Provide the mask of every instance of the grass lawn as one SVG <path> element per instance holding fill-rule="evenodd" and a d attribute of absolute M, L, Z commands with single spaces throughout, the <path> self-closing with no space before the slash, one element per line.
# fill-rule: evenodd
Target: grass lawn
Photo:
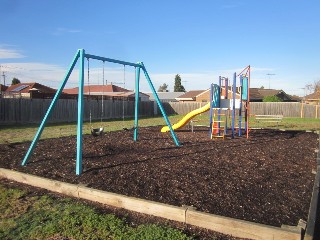
<path fill-rule="evenodd" d="M 1 135 L 0 143 L 11 143 L 28 141 L 32 141 L 38 129 L 39 125 L 31 124 L 33 125 L 10 125 L 0 126 L 0 137 Z M 67 136 L 71 136 L 76 135 L 77 127 L 77 123 L 63 123 L 59 124 L 49 124 L 45 127 L 41 136 L 41 139 L 53 138 L 57 138 Z M 111 120 L 100 122 L 93 122 L 92 127 L 95 128 L 104 127 L 104 132 L 120 130 L 124 128 L 131 129 L 134 125 L 134 119 L 126 119 L 124 120 Z M 161 125 L 165 125 L 165 120 L 161 117 L 154 118 L 145 118 L 139 119 L 139 127 Z M 91 126 L 87 121 L 83 125 L 83 134 L 90 134 Z M 179 119 L 178 115 L 174 116 L 170 116 L 169 119 L 173 123 Z"/>
<path fill-rule="evenodd" d="M 283 118 L 282 122 L 278 124 L 274 123 L 257 123 L 254 118 L 250 118 L 250 128 L 276 128 L 292 130 L 320 130 L 320 119 L 306 118 Z M 33 138 L 39 126 L 40 125 L 20 125 L 0 126 L 0 143 L 11 143 L 27 141 L 32 141 Z M 76 135 L 76 123 L 65 123 L 63 124 L 50 124 L 44 128 L 41 139 L 52 138 L 59 138 L 59 137 Z M 127 119 L 123 120 L 112 120 L 92 123 L 92 127 L 95 128 L 104 127 L 104 132 L 120 130 L 124 128 L 132 128 L 135 122 L 131 119 Z M 162 125 L 166 125 L 164 119 L 160 116 L 155 118 L 145 118 L 139 119 L 139 127 Z M 198 125 L 209 126 L 209 118 L 207 114 L 204 114 L 193 118 L 198 121 L 194 125 Z M 184 116 L 180 115 L 173 115 L 168 117 L 172 125 L 177 122 Z M 86 122 L 83 126 L 83 134 L 90 134 L 91 125 Z"/>
<path fill-rule="evenodd" d="M 38 196 L 24 190 L 9 188 L 0 183 L 0 239 L 19 239 L 23 240 L 32 239 L 125 239 L 176 239 L 178 240 L 193 239 L 185 234 L 178 230 L 168 227 L 159 226 L 154 224 L 144 224 L 133 228 L 126 223 L 125 219 L 121 219 L 112 214 L 104 214 L 100 213 L 94 208 L 82 203 L 76 202 L 69 198 L 53 198 L 46 195 Z"/>

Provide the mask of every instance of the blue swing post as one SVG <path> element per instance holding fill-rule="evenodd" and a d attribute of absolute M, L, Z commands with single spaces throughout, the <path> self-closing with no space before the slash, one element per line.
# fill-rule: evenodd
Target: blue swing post
<path fill-rule="evenodd" d="M 170 130 L 172 136 L 176 145 L 176 146 L 180 146 L 180 144 L 176 135 L 168 118 L 163 107 L 152 83 L 148 73 L 142 61 L 141 63 L 141 67 L 147 80 L 158 105 L 163 116 L 166 122 L 166 123 Z"/>
<path fill-rule="evenodd" d="M 134 129 L 134 141 L 137 141 L 138 135 L 138 122 L 139 104 L 139 95 L 140 71 L 140 67 L 136 67 L 135 69 L 136 73 L 135 80 L 135 112 Z"/>
<path fill-rule="evenodd" d="M 67 82 L 75 66 L 80 55 L 81 50 L 79 49 L 75 55 L 73 60 L 64 78 L 64 79 L 56 93 L 44 117 L 30 146 L 21 164 L 24 167 L 27 163 L 41 135 L 46 124 L 47 120 L 50 116 Z"/>
<path fill-rule="evenodd" d="M 78 112 L 77 133 L 77 144 L 76 165 L 76 175 L 80 175 L 82 172 L 82 143 L 83 143 L 82 139 L 83 119 L 83 113 L 84 107 L 83 103 L 84 97 L 84 88 L 83 90 L 84 84 L 84 70 L 85 50 L 83 49 L 80 50 L 80 55 L 79 78 L 79 82 L 78 103 Z"/>

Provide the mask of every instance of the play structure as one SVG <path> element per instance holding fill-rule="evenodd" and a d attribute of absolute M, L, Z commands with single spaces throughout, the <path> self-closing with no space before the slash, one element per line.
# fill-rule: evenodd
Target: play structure
<path fill-rule="evenodd" d="M 248 139 L 249 133 L 249 112 L 250 110 L 249 105 L 250 99 L 249 100 L 250 79 L 250 64 L 238 74 L 234 73 L 233 78 L 233 82 L 231 83 L 228 78 L 219 76 L 219 84 L 211 84 L 210 89 L 210 101 L 202 107 L 192 111 L 186 115 L 178 122 L 171 127 L 175 130 L 181 128 L 191 121 L 196 116 L 205 112 L 210 111 L 209 118 L 209 134 L 211 139 L 216 138 L 223 138 L 229 133 L 233 139 L 237 132 L 239 137 L 244 133 Z M 167 132 L 171 129 L 167 126 L 164 126 L 161 130 L 161 132 Z"/>
<path fill-rule="evenodd" d="M 135 100 L 134 135 L 134 141 L 137 141 L 138 137 L 138 123 L 139 101 L 140 72 L 142 70 L 160 110 L 171 133 L 173 139 L 176 145 L 181 146 L 176 135 L 166 114 L 151 80 L 143 62 L 133 63 L 97 56 L 85 53 L 85 49 L 79 49 L 75 55 L 73 60 L 66 74 L 64 79 L 56 93 L 43 119 L 31 144 L 22 162 L 23 166 L 27 164 L 28 160 L 34 149 L 40 137 L 48 119 L 54 108 L 70 76 L 79 59 L 79 78 L 78 107 L 77 130 L 76 164 L 76 174 L 79 175 L 82 173 L 82 136 L 83 122 L 84 100 L 84 81 L 85 59 L 88 59 L 88 85 L 89 83 L 89 59 L 99 60 L 103 62 L 108 62 L 122 65 L 127 66 L 135 67 Z M 105 130 L 101 127 L 96 129 L 91 128 L 91 133 L 94 135 L 99 135 Z M 91 124 L 91 111 L 90 113 L 90 126 Z M 103 103 L 103 95 L 102 97 L 102 105 Z M 104 74 L 104 67 L 103 69 L 103 76 Z"/>

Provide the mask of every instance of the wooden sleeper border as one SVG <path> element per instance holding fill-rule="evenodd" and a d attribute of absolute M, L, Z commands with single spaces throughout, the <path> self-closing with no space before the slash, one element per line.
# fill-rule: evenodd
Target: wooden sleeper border
<path fill-rule="evenodd" d="M 6 169 L 0 168 L 0 178 L 4 178 L 59 193 L 73 197 L 84 199 L 104 204 L 115 207 L 122 208 L 132 211 L 164 218 L 204 228 L 241 238 L 257 239 L 262 240 L 279 240 L 302 239 L 302 229 L 298 227 L 291 227 L 286 229 L 260 224 L 250 222 L 217 215 L 200 212 L 195 210 L 191 207 L 186 206 L 180 207 L 170 205 L 142 199 L 131 197 L 90 188 L 82 185 L 76 185 L 40 177 L 33 175 Z"/>

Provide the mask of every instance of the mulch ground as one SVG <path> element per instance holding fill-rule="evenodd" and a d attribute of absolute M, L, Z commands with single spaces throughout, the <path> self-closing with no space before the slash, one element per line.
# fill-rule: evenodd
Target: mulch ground
<path fill-rule="evenodd" d="M 77 184 L 84 184 L 90 187 L 107 191 L 179 206 L 185 205 L 194 206 L 197 210 L 220 215 L 279 227 L 283 224 L 290 225 L 296 225 L 300 219 L 307 220 L 314 179 L 312 172 L 316 167 L 316 155 L 315 151 L 318 147 L 318 135 L 314 133 L 295 131 L 261 130 L 251 130 L 249 139 L 244 138 L 209 140 L 207 129 L 199 129 L 194 133 L 187 131 L 176 131 L 178 138 L 183 145 L 176 148 L 170 133 L 160 133 L 160 127 L 140 128 L 138 142 L 133 142 L 133 131 L 106 132 L 103 136 L 95 137 L 89 135 L 83 136 L 83 174 L 77 177 L 75 173 L 76 137 L 43 140 L 39 142 L 26 167 L 21 167 L 21 162 L 31 143 L 0 144 L 0 167 L 11 169 L 61 181 Z"/>

